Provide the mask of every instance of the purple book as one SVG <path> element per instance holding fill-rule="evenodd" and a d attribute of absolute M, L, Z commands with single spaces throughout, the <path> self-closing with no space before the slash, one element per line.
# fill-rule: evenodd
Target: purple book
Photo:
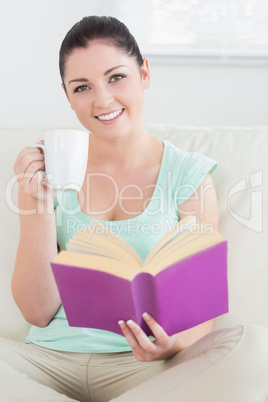
<path fill-rule="evenodd" d="M 60 294 L 63 306 L 70 326 L 94 328 L 111 331 L 123 335 L 117 321 L 133 319 L 148 335 L 152 333 L 141 317 L 144 312 L 150 313 L 169 335 L 177 333 L 228 312 L 227 259 L 227 242 L 223 241 L 215 245 L 182 260 L 164 269 L 154 276 L 144 271 L 139 272 L 131 281 L 106 272 L 52 262 L 51 264 Z"/>

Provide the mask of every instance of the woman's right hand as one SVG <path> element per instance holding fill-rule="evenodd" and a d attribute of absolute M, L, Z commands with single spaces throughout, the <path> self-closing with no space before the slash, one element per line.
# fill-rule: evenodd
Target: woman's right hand
<path fill-rule="evenodd" d="M 24 189 L 25 193 L 36 199 L 41 200 L 45 200 L 49 195 L 54 196 L 53 191 L 48 185 L 47 181 L 41 171 L 45 171 L 44 154 L 42 149 L 33 146 L 24 148 L 19 154 L 13 167 L 13 169 L 20 186 Z M 41 141 L 38 143 L 42 144 L 45 142 Z"/>
<path fill-rule="evenodd" d="M 18 200 L 19 213 L 20 217 L 20 239 L 16 259 L 14 272 L 12 278 L 12 289 L 13 297 L 24 317 L 31 324 L 42 327 L 47 325 L 56 313 L 60 306 L 61 302 L 58 290 L 53 275 L 51 268 L 50 263 L 57 255 L 57 238 L 54 209 L 54 192 L 48 185 L 41 171 L 45 171 L 45 167 L 43 151 L 35 146 L 24 148 L 19 154 L 13 168 L 17 179 L 19 183 Z"/>

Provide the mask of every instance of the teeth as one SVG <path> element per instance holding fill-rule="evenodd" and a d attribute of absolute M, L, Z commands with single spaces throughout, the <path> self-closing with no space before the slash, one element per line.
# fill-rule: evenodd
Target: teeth
<path fill-rule="evenodd" d="M 114 112 L 109 114 L 97 116 L 98 119 L 108 121 L 106 120 L 111 120 L 118 116 L 119 115 L 123 112 L 123 109 L 122 109 L 118 111 L 116 111 Z"/>

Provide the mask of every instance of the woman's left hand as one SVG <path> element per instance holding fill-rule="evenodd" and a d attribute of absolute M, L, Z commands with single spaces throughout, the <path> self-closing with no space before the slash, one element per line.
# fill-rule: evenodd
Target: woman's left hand
<path fill-rule="evenodd" d="M 176 337 L 176 335 L 168 336 L 162 327 L 155 321 L 153 317 L 146 313 L 143 316 L 144 320 L 151 330 L 155 338 L 156 339 L 152 341 L 143 331 L 138 324 L 131 320 L 127 321 L 118 321 L 123 333 L 132 349 L 133 353 L 137 360 L 147 362 L 157 360 L 165 360 L 171 357 L 180 351 Z"/>

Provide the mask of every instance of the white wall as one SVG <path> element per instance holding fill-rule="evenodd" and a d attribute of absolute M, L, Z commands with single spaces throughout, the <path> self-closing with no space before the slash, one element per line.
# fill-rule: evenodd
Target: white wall
<path fill-rule="evenodd" d="M 152 66 L 152 87 L 146 95 L 148 106 L 146 120 L 162 123 L 168 122 L 181 124 L 206 125 L 237 125 L 241 126 L 254 125 L 268 125 L 268 65 L 230 64 L 210 63 L 204 64 L 200 63 L 192 64 L 187 63 L 166 65 L 158 63 Z"/>
<path fill-rule="evenodd" d="M 0 123 L 2 127 L 64 126 L 77 125 L 77 120 L 68 104 L 62 89 L 58 69 L 58 53 L 61 42 L 68 29 L 85 15 L 95 14 L 102 15 L 113 15 L 112 1 L 101 7 L 99 1 L 80 0 L 0 0 Z M 188 63 L 178 61 L 174 63 L 165 62 L 152 58 L 150 63 L 152 80 L 151 87 L 146 93 L 146 104 L 144 119 L 146 123 L 168 123 L 194 125 L 268 125 L 268 65 Z"/>

